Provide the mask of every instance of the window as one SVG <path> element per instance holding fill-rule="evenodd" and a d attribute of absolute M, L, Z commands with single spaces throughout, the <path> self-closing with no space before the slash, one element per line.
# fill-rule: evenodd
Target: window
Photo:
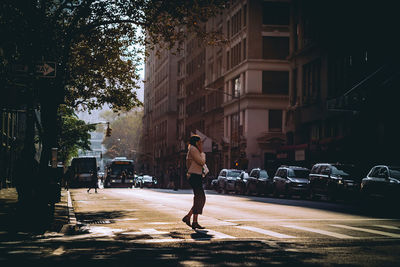
<path fill-rule="evenodd" d="M 238 114 L 233 114 L 231 117 L 231 143 L 235 143 L 238 144 L 238 129 L 239 125 Z"/>
<path fill-rule="evenodd" d="M 276 37 L 264 36 L 263 39 L 263 59 L 286 59 L 289 53 L 289 38 L 287 37 Z"/>
<path fill-rule="evenodd" d="M 228 50 L 226 54 L 227 55 L 226 58 L 226 64 L 227 70 L 230 69 L 230 53 Z"/>
<path fill-rule="evenodd" d="M 247 5 L 244 5 L 243 8 L 243 26 L 246 26 L 247 20 Z"/>
<path fill-rule="evenodd" d="M 282 130 L 282 110 L 269 110 L 269 131 L 272 132 L 281 132 Z"/>
<path fill-rule="evenodd" d="M 259 178 L 268 178 L 269 177 L 267 171 L 263 170 L 261 170 L 259 174 Z"/>
<path fill-rule="evenodd" d="M 282 3 L 264 2 L 263 7 L 263 24 L 266 25 L 289 25 L 289 14 L 290 12 L 288 3 Z"/>
<path fill-rule="evenodd" d="M 239 97 L 241 89 L 240 78 L 240 76 L 238 76 L 232 80 L 232 95 L 235 97 Z"/>
<path fill-rule="evenodd" d="M 303 102 L 306 104 L 310 104 L 315 103 L 318 99 L 320 95 L 321 85 L 321 64 L 320 60 L 316 60 L 316 61 L 311 62 L 303 66 Z"/>
<path fill-rule="evenodd" d="M 288 94 L 289 82 L 289 72 L 283 71 L 263 71 L 262 76 L 262 93 L 265 94 L 279 94 L 286 95 Z"/>
<path fill-rule="evenodd" d="M 247 48 L 246 39 L 245 37 L 242 41 L 243 45 L 243 59 L 244 61 L 247 57 Z"/>

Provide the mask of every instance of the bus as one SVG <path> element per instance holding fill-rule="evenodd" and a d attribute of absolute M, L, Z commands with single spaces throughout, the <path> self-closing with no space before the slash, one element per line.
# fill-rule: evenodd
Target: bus
<path fill-rule="evenodd" d="M 106 169 L 106 177 L 104 183 L 104 188 L 117 187 L 133 187 L 134 181 L 134 161 L 130 160 L 125 157 L 116 157 L 109 163 Z M 125 172 L 125 177 L 123 177 L 123 172 Z"/>
<path fill-rule="evenodd" d="M 72 188 L 85 187 L 89 187 L 90 184 L 91 186 L 92 180 L 91 175 L 92 171 L 97 178 L 97 173 L 98 169 L 97 165 L 97 161 L 95 157 L 78 157 L 72 159 L 71 165 L 69 168 L 70 174 L 69 181 L 69 185 L 68 186 Z"/>

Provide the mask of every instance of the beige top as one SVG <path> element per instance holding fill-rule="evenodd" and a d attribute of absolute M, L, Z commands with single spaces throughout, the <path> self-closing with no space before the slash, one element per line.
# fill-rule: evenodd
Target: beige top
<path fill-rule="evenodd" d="M 189 174 L 202 174 L 202 168 L 203 166 L 206 162 L 206 157 L 204 152 L 200 153 L 196 146 L 190 145 L 188 151 L 186 158 L 186 164 L 188 171 Z"/>

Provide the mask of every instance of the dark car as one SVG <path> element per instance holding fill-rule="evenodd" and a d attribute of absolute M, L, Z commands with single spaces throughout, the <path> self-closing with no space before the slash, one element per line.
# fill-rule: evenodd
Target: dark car
<path fill-rule="evenodd" d="M 310 196 L 314 199 L 318 197 L 325 196 L 329 200 L 343 199 L 347 198 L 351 196 L 351 194 L 356 194 L 359 190 L 359 182 L 358 184 L 359 175 L 355 166 L 350 164 L 330 163 L 318 163 L 313 166 L 310 173 L 309 177 L 310 183 Z"/>
<path fill-rule="evenodd" d="M 268 194 L 272 192 L 272 179 L 273 177 L 269 175 L 267 171 L 259 168 L 255 168 L 250 171 L 249 177 L 247 179 L 245 194 L 250 195 L 255 193 L 258 195 L 264 194 Z"/>
<path fill-rule="evenodd" d="M 211 182 L 211 188 L 216 191 L 218 191 L 218 179 L 213 179 Z"/>
<path fill-rule="evenodd" d="M 240 177 L 236 180 L 235 187 L 235 193 L 240 194 L 245 194 L 246 190 L 246 186 L 248 181 L 249 176 L 248 172 L 244 171 L 238 176 Z"/>
<path fill-rule="evenodd" d="M 242 171 L 241 170 L 233 169 L 222 169 L 217 179 L 218 179 L 218 192 L 220 192 L 227 193 L 231 191 L 235 191 L 235 183 Z"/>
<path fill-rule="evenodd" d="M 389 198 L 399 197 L 400 191 L 400 167 L 398 166 L 377 165 L 372 168 L 369 172 L 366 178 L 363 178 L 361 182 L 361 195 L 365 198 Z"/>
<path fill-rule="evenodd" d="M 273 194 L 275 197 L 279 196 L 283 194 L 287 197 L 291 197 L 293 195 L 299 195 L 303 198 L 309 195 L 309 178 L 310 170 L 306 168 L 295 166 L 281 166 L 277 170 L 273 179 Z"/>

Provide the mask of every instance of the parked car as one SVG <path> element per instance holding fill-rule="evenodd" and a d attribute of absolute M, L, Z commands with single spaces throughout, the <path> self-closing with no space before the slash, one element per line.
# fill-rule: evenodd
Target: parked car
<path fill-rule="evenodd" d="M 362 196 L 365 198 L 389 198 L 399 197 L 400 191 L 400 167 L 391 166 L 383 165 L 378 165 L 371 168 L 371 169 L 366 177 L 362 179 L 361 183 L 361 187 L 360 191 Z"/>
<path fill-rule="evenodd" d="M 141 186 L 139 187 L 144 188 L 142 187 L 152 188 L 157 186 L 157 180 L 153 177 L 149 175 L 143 175 L 141 181 L 142 179 L 141 184 Z"/>
<path fill-rule="evenodd" d="M 267 171 L 259 168 L 255 168 L 250 171 L 249 177 L 245 180 L 247 180 L 245 194 L 248 195 L 255 193 L 258 195 L 264 194 L 268 194 L 272 192 L 272 181 L 273 177 L 269 175 Z"/>
<path fill-rule="evenodd" d="M 313 166 L 310 173 L 309 177 L 310 183 L 310 195 L 312 199 L 323 196 L 327 197 L 330 200 L 335 200 L 341 198 L 347 198 L 352 194 L 356 194 L 359 190 L 359 184 L 358 182 L 359 176 L 356 169 L 354 165 L 349 164 L 331 163 L 318 163 Z"/>
<path fill-rule="evenodd" d="M 295 166 L 280 166 L 277 170 L 273 179 L 273 196 L 277 197 L 283 194 L 287 197 L 291 197 L 293 195 L 299 195 L 303 198 L 309 195 L 309 178 L 310 170 L 306 168 Z"/>
<path fill-rule="evenodd" d="M 233 169 L 222 169 L 217 179 L 218 179 L 218 192 L 220 192 L 227 193 L 231 191 L 235 191 L 235 183 L 242 171 L 241 170 Z"/>
<path fill-rule="evenodd" d="M 235 192 L 238 194 L 245 194 L 247 182 L 248 182 L 249 175 L 248 172 L 244 171 L 238 176 L 240 177 L 236 180 L 235 187 Z"/>
<path fill-rule="evenodd" d="M 211 188 L 216 191 L 218 191 L 218 179 L 213 179 L 211 182 Z"/>
<path fill-rule="evenodd" d="M 142 182 L 143 176 L 141 175 L 135 175 L 134 180 L 134 185 L 133 185 L 135 188 L 142 187 L 142 184 L 143 180 Z"/>

